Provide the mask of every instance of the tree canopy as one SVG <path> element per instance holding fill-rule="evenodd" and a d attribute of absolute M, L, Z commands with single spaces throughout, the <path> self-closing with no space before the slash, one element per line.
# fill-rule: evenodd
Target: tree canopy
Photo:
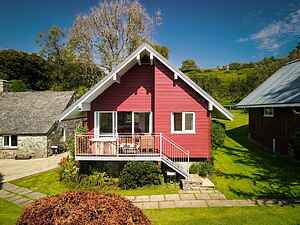
<path fill-rule="evenodd" d="M 196 70 L 200 69 L 199 68 L 196 62 L 194 61 L 196 60 L 191 59 L 187 59 L 183 61 L 180 69 L 182 72 L 186 72 Z"/>

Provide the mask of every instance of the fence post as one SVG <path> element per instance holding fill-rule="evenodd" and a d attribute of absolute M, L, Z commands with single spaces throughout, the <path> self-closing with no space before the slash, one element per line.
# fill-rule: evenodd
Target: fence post
<path fill-rule="evenodd" d="M 77 140 L 76 130 L 74 133 L 74 157 L 75 159 L 77 149 L 76 148 L 76 138 Z"/>
<path fill-rule="evenodd" d="M 160 148 L 160 158 L 162 155 L 162 133 L 159 134 Z"/>

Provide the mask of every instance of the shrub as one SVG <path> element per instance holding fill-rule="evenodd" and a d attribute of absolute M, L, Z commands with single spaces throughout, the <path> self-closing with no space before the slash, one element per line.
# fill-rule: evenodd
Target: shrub
<path fill-rule="evenodd" d="M 202 161 L 204 162 L 199 162 L 193 163 L 190 167 L 190 173 L 193 174 L 198 174 L 200 176 L 207 176 L 212 173 L 214 169 L 212 163 L 208 161 Z"/>
<path fill-rule="evenodd" d="M 161 171 L 159 167 L 152 162 L 130 162 L 126 163 L 122 171 L 121 171 L 119 179 L 120 185 L 123 189 L 133 189 L 139 187 L 141 187 L 147 185 L 157 185 L 161 184 Z"/>
<path fill-rule="evenodd" d="M 225 134 L 226 136 L 225 129 L 225 125 L 219 122 L 215 121 L 213 121 L 212 128 L 212 147 L 213 149 L 217 149 L 218 147 L 222 147 L 224 144 Z"/>
<path fill-rule="evenodd" d="M 93 170 L 91 174 L 89 175 L 80 175 L 80 181 L 78 182 L 78 186 L 81 187 L 98 187 L 103 189 L 103 188 L 117 184 L 116 183 L 116 182 L 104 172 L 96 171 L 98 170 Z"/>
<path fill-rule="evenodd" d="M 76 161 L 68 157 L 66 157 L 62 159 L 59 164 L 60 165 L 59 172 L 59 177 L 60 181 L 65 182 L 63 183 L 68 184 L 70 185 L 78 182 L 79 180 L 79 166 L 76 162 Z"/>
<path fill-rule="evenodd" d="M 65 193 L 55 196 L 48 197 L 40 199 L 31 204 L 26 207 L 17 222 L 17 225 L 28 225 L 32 224 L 36 225 L 53 224 L 75 225 L 79 224 L 83 225 L 98 224 L 109 224 L 116 225 L 120 224 L 124 225 L 128 224 L 133 225 L 150 225 L 150 222 L 140 209 L 135 206 L 128 200 L 119 196 L 110 194 L 99 194 L 92 192 L 68 192 L 70 193 Z"/>

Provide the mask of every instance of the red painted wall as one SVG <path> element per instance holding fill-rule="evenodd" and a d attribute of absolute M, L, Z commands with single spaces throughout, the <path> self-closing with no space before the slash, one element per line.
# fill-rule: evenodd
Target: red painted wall
<path fill-rule="evenodd" d="M 207 102 L 203 99 L 181 80 L 180 79 L 174 80 L 173 72 L 159 62 L 155 62 L 154 90 L 154 132 L 162 132 L 164 135 L 169 137 L 186 150 L 190 151 L 190 156 L 193 158 L 211 158 L 211 115 L 207 109 Z M 190 112 L 195 112 L 196 120 L 196 130 L 195 134 L 171 134 L 171 112 Z"/>
<path fill-rule="evenodd" d="M 153 82 L 153 66 L 147 65 L 140 66 L 136 65 L 127 72 L 127 73 L 122 76 L 120 80 L 120 84 L 115 83 L 111 86 L 103 93 L 99 96 L 92 102 L 91 107 L 92 111 L 88 113 L 88 121 L 89 133 L 93 135 L 94 121 L 94 111 L 126 111 L 147 112 L 152 110 L 152 104 Z"/>
<path fill-rule="evenodd" d="M 115 83 L 91 103 L 92 112 L 88 112 L 89 130 L 93 135 L 94 119 L 94 111 L 153 111 L 153 132 L 158 133 L 162 132 L 165 136 L 169 137 L 186 150 L 190 151 L 191 158 L 210 158 L 211 140 L 211 115 L 207 109 L 207 102 L 196 93 L 180 79 L 174 81 L 173 73 L 161 63 L 156 61 L 154 66 L 146 65 L 140 66 L 136 65 L 125 74 L 121 78 L 120 84 Z M 195 112 L 196 120 L 196 134 L 171 134 L 171 112 L 185 112 L 187 111 Z"/>

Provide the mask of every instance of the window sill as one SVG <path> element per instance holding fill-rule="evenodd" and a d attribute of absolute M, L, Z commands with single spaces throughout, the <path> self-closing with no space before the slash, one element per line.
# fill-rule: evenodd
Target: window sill
<path fill-rule="evenodd" d="M 1 148 L 0 146 L 0 150 L 17 150 L 18 148 L 19 147 L 14 147 L 2 146 Z"/>
<path fill-rule="evenodd" d="M 196 132 L 194 131 L 171 131 L 171 134 L 196 134 Z"/>

